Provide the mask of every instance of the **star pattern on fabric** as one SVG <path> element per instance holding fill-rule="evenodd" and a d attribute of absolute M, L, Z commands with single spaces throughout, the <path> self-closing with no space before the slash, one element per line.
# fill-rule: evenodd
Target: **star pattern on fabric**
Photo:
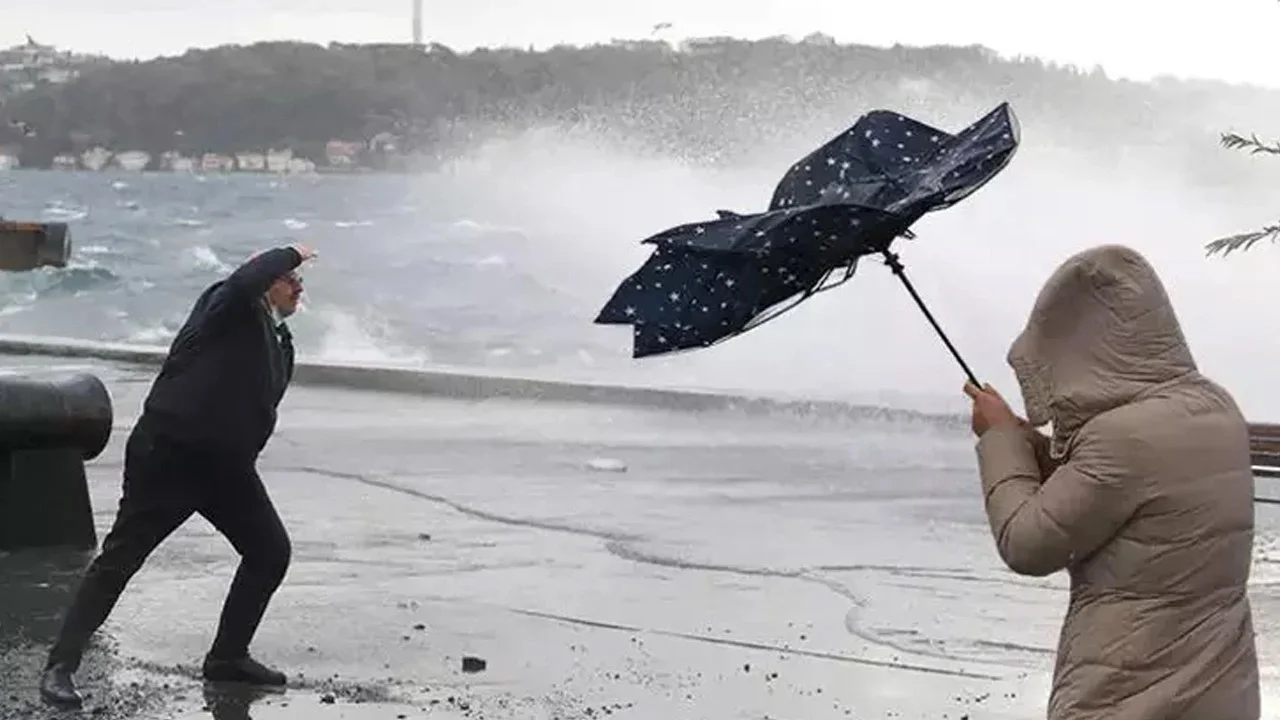
<path fill-rule="evenodd" d="M 750 215 L 721 210 L 717 220 L 676 226 L 642 241 L 656 248 L 641 268 L 623 281 L 594 321 L 601 324 L 628 324 L 634 327 L 633 358 L 708 346 L 747 330 L 776 315 L 777 309 L 790 300 L 793 306 L 822 288 L 832 276 L 851 277 L 860 256 L 888 251 L 891 243 L 927 212 L 951 206 L 981 187 L 1007 165 L 1018 145 L 1018 127 L 1011 108 L 1006 102 L 955 136 L 889 110 L 875 110 L 788 169 L 775 189 L 768 211 Z"/>

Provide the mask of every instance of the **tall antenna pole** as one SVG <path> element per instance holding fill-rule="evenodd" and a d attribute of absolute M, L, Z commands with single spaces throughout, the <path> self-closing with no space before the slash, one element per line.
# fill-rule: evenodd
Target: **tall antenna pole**
<path fill-rule="evenodd" d="M 413 0 L 412 32 L 413 44 L 418 47 L 423 46 L 422 27 L 422 4 L 423 0 Z"/>

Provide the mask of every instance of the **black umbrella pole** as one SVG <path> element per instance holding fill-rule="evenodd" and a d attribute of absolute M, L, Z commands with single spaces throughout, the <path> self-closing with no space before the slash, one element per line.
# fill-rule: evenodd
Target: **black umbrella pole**
<path fill-rule="evenodd" d="M 904 267 L 896 254 L 886 250 L 882 253 L 889 268 L 900 280 L 916 304 L 965 374 L 970 382 L 977 387 L 982 387 L 976 376 L 967 364 L 940 325 L 934 317 L 906 275 Z"/>

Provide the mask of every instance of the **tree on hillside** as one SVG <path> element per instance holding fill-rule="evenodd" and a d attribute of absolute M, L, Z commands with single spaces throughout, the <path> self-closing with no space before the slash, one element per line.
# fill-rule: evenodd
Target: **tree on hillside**
<path fill-rule="evenodd" d="M 1187 146 L 1207 128 L 1222 124 L 1241 102 L 1280 105 L 1280 93 L 1178 81 L 1150 84 L 1111 79 L 1100 71 L 1064 67 L 1032 58 L 1005 59 L 983 46 L 879 47 L 836 44 L 821 38 L 744 40 L 712 38 L 690 41 L 680 48 L 654 41 L 623 41 L 584 47 L 559 46 L 544 50 L 497 48 L 458 53 L 448 48 L 277 42 L 189 51 L 180 56 L 97 66 L 65 85 L 36 88 L 0 105 L 0 146 L 18 148 L 24 167 L 46 167 L 54 156 L 100 146 L 117 151 L 229 153 L 284 148 L 321 162 L 328 140 L 367 141 L 376 138 L 419 157 L 441 157 L 498 132 L 550 125 L 586 130 L 625 142 L 630 147 L 699 162 L 757 158 L 763 145 L 775 147 L 840 131 L 860 114 L 875 108 L 895 109 L 946 129 L 959 129 L 1001 101 L 1009 101 L 1041 144 L 1112 156 L 1114 148 L 1164 144 Z"/>

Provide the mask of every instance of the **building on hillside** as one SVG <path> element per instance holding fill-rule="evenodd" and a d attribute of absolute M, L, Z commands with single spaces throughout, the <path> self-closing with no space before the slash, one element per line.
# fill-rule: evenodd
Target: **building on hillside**
<path fill-rule="evenodd" d="M 668 43 L 662 40 L 653 40 L 649 39 L 641 40 L 618 38 L 613 38 L 609 41 L 609 45 L 619 49 L 631 51 L 642 51 L 651 50 L 663 52 L 668 52 L 672 50 L 672 46 Z"/>
<path fill-rule="evenodd" d="M 289 166 L 290 162 L 293 158 L 293 153 L 292 149 L 276 149 L 272 148 L 267 151 L 266 160 L 267 171 L 273 173 L 285 173 L 289 171 Z"/>
<path fill-rule="evenodd" d="M 708 54 L 718 52 L 738 41 L 729 36 L 712 36 L 710 37 L 696 37 L 688 38 L 679 43 L 678 47 L 680 51 L 689 54 Z"/>
<path fill-rule="evenodd" d="M 0 51 L 0 60 L 6 64 L 17 64 L 27 67 L 42 67 L 55 65 L 69 53 L 61 53 L 53 46 L 42 44 L 34 40 L 31 36 L 27 34 L 26 42 L 4 50 Z"/>
<path fill-rule="evenodd" d="M 333 168 L 344 169 L 353 169 L 359 165 L 359 157 L 364 148 L 364 142 L 354 142 L 332 139 L 326 145 L 325 153 L 328 165 Z"/>
<path fill-rule="evenodd" d="M 399 52 L 410 51 L 422 53 L 431 50 L 434 43 L 429 45 L 411 42 L 393 42 L 359 43 L 330 42 L 327 47 L 331 50 L 351 49 L 370 50 L 377 52 Z"/>
<path fill-rule="evenodd" d="M 28 35 L 26 43 L 0 50 L 0 98 L 28 91 L 42 84 L 59 84 L 68 82 L 77 77 L 81 68 L 100 59 L 59 50 L 53 46 L 40 44 Z"/>
<path fill-rule="evenodd" d="M 235 159 L 226 155 L 215 153 L 205 153 L 201 158 L 200 167 L 201 172 L 229 172 L 235 169 Z"/>
<path fill-rule="evenodd" d="M 58 154 L 52 159 L 51 168 L 57 170 L 76 170 L 79 166 L 77 159 L 74 155 L 68 154 Z"/>
<path fill-rule="evenodd" d="M 77 71 L 69 67 L 60 67 L 56 66 L 42 69 L 37 74 L 37 83 L 62 84 L 69 82 L 79 75 Z"/>
<path fill-rule="evenodd" d="M 814 32 L 804 37 L 800 43 L 813 46 L 832 47 L 838 47 L 838 42 L 834 37 L 820 32 Z"/>
<path fill-rule="evenodd" d="M 266 157 L 264 154 L 255 152 L 245 152 L 236 154 L 237 169 L 242 172 L 264 172 L 266 169 Z"/>
<path fill-rule="evenodd" d="M 93 171 L 101 171 L 108 163 L 114 154 L 110 151 L 100 146 L 96 146 L 80 154 L 80 159 L 81 163 L 85 169 Z"/>
<path fill-rule="evenodd" d="M 160 165 L 161 169 L 173 172 L 183 172 L 187 173 L 194 172 L 195 168 L 195 161 L 191 158 L 183 155 L 176 151 L 167 151 L 160 156 Z"/>
<path fill-rule="evenodd" d="M 312 161 L 303 157 L 292 157 L 289 161 L 286 170 L 287 174 L 310 174 L 316 172 L 316 164 Z"/>
<path fill-rule="evenodd" d="M 144 151 L 131 150 L 123 152 L 115 156 L 114 161 L 122 170 L 133 172 L 139 172 L 145 170 L 151 162 L 151 155 Z"/>

